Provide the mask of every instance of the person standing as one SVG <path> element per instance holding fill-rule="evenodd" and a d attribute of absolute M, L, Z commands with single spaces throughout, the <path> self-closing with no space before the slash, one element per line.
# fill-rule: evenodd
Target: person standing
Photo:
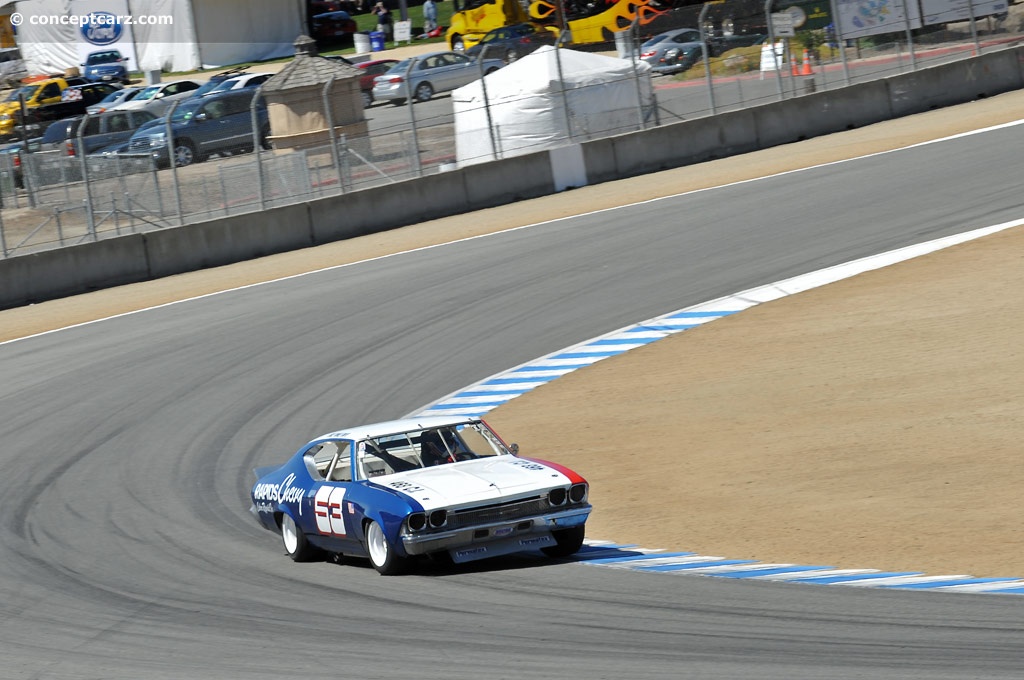
<path fill-rule="evenodd" d="M 424 32 L 429 34 L 437 28 L 437 8 L 434 0 L 425 0 L 423 6 Z"/>
<path fill-rule="evenodd" d="M 392 19 L 390 11 L 381 0 L 374 7 L 374 12 L 377 16 L 377 25 L 376 30 L 385 34 L 385 39 L 391 38 L 392 30 Z"/>

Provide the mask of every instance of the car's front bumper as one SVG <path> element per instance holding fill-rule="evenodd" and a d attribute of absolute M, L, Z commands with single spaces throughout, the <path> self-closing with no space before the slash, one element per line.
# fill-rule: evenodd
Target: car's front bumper
<path fill-rule="evenodd" d="M 402 536 L 403 547 L 408 555 L 421 555 L 429 553 L 448 552 L 456 562 L 463 562 L 555 545 L 552 531 L 584 525 L 592 509 L 588 503 L 533 516 L 458 528 L 454 530 L 416 534 L 407 534 Z"/>

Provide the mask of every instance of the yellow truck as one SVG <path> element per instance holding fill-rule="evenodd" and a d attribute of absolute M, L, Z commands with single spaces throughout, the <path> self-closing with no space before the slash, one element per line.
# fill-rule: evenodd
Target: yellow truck
<path fill-rule="evenodd" d="M 62 77 L 52 77 L 23 85 L 11 91 L 5 99 L 0 102 L 0 140 L 6 140 L 14 136 L 16 126 L 20 120 L 20 94 L 24 95 L 26 110 L 49 104 L 61 102 L 61 94 L 63 90 L 73 84 L 81 84 L 87 82 L 81 78 L 66 79 Z"/>

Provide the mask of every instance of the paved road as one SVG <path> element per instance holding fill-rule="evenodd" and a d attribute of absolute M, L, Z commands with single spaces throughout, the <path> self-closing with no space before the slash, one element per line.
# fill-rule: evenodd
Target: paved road
<path fill-rule="evenodd" d="M 552 677 L 641 678 L 1018 678 L 1024 625 L 1018 598 L 837 589 L 626 573 L 519 557 L 452 572 L 429 568 L 421 575 L 383 579 L 362 563 L 294 565 L 283 556 L 277 539 L 250 519 L 245 498 L 253 466 L 280 461 L 305 439 L 347 422 L 395 417 L 486 375 L 638 319 L 809 270 L 1019 216 L 1019 190 L 1012 174 L 1020 130 L 1010 129 L 501 234 L 177 304 L 0 346 L 0 608 L 0 666 L 8 678 L 253 678 L 319 675 L 370 678 Z"/>

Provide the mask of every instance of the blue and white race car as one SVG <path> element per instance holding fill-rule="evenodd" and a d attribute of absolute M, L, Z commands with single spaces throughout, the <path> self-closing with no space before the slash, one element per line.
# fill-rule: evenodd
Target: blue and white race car
<path fill-rule="evenodd" d="M 264 527 L 281 534 L 286 552 L 294 561 L 307 561 L 330 555 L 366 556 L 381 575 L 404 572 L 416 555 L 450 557 L 456 564 L 536 548 L 553 557 L 569 556 L 581 548 L 590 508 L 587 483 L 580 475 L 558 464 L 518 456 L 518 445 L 508 445 L 481 419 L 467 417 L 429 416 L 367 425 L 328 433 L 306 444 L 283 466 L 257 469 L 251 510 Z"/>

